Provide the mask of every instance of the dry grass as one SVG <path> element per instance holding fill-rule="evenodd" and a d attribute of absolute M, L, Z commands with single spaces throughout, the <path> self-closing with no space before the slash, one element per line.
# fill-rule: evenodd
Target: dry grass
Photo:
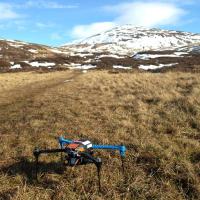
<path fill-rule="evenodd" d="M 0 163 L 0 199 L 107 199 L 198 199 L 200 195 L 200 107 L 200 81 L 199 74 L 179 73 L 152 74 L 148 73 L 126 73 L 112 74 L 105 71 L 94 71 L 84 74 L 77 72 L 66 71 L 43 74 L 31 73 L 17 73 L 0 75 Z M 45 148 L 57 147 L 56 137 L 61 135 L 71 139 L 82 138 L 87 138 L 96 143 L 107 143 L 116 144 L 124 143 L 128 148 L 125 178 L 121 172 L 121 164 L 117 154 L 111 154 L 101 153 L 103 160 L 102 180 L 103 190 L 101 194 L 98 193 L 95 166 L 82 166 L 75 168 L 67 168 L 64 172 L 62 167 L 58 162 L 60 156 L 42 157 L 42 164 L 39 184 L 33 181 L 33 160 L 32 151 L 36 145 Z M 70 78 L 71 82 L 64 82 Z"/>

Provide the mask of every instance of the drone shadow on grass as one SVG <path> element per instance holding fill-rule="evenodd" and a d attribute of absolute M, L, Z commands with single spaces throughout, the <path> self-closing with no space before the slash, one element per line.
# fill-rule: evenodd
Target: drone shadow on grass
<path fill-rule="evenodd" d="M 13 176 L 22 175 L 25 179 L 26 183 L 31 184 L 38 184 L 45 188 L 51 188 L 58 184 L 56 183 L 58 182 L 49 180 L 43 181 L 41 182 L 36 180 L 36 166 L 34 161 L 29 161 L 28 158 L 24 157 L 20 157 L 18 162 L 14 163 L 10 165 L 6 166 L 0 168 L 0 174 L 6 174 L 9 176 Z M 51 162 L 47 163 L 43 162 L 40 161 L 39 166 L 39 173 L 41 174 L 50 173 L 59 174 L 63 174 L 66 169 L 66 166 L 61 162 Z"/>

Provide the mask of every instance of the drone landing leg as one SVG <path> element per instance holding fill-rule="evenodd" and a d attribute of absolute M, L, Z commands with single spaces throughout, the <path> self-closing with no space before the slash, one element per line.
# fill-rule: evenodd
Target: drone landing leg
<path fill-rule="evenodd" d="M 40 153 L 39 155 L 39 149 L 35 149 L 34 151 L 35 161 L 35 177 L 36 181 L 38 181 L 38 177 L 39 163 L 39 157 Z"/>
<path fill-rule="evenodd" d="M 36 173 L 35 171 L 36 175 L 36 179 L 38 182 L 38 175 L 39 161 L 37 156 L 36 159 Z"/>
<path fill-rule="evenodd" d="M 121 156 L 122 168 L 122 172 L 125 177 L 125 172 L 124 161 L 124 157 Z"/>
<path fill-rule="evenodd" d="M 60 155 L 61 162 L 63 162 L 64 161 L 63 156 L 63 152 L 61 152 Z M 62 149 L 62 148 L 61 147 L 61 149 Z"/>
<path fill-rule="evenodd" d="M 103 163 L 98 163 L 100 164 L 96 165 L 97 168 L 98 180 L 99 192 L 101 192 L 101 172 L 100 174 L 101 170 L 101 164 Z"/>
<path fill-rule="evenodd" d="M 81 153 L 81 155 L 87 159 L 91 160 L 95 165 L 97 167 L 97 171 L 98 179 L 99 192 L 101 192 L 101 178 L 100 180 L 101 176 L 100 175 L 102 163 L 101 159 L 97 158 L 95 158 L 89 154 L 85 153 Z"/>
<path fill-rule="evenodd" d="M 35 167 L 36 173 L 35 171 L 36 175 L 36 180 L 38 180 L 39 163 L 39 157 L 41 154 L 45 154 L 58 153 L 66 152 L 66 150 L 64 149 L 51 149 L 41 150 L 37 148 L 36 148 L 33 153 L 35 157 L 35 159 L 36 169 Z"/>

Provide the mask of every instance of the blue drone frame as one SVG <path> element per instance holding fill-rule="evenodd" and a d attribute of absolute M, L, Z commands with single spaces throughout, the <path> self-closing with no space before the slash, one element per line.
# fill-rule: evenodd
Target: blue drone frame
<path fill-rule="evenodd" d="M 34 152 L 33 153 L 35 157 L 36 161 L 36 180 L 37 178 L 38 171 L 39 157 L 41 154 L 58 153 L 60 152 L 61 154 L 62 159 L 64 162 L 66 166 L 70 166 L 83 165 L 93 163 L 97 168 L 99 183 L 99 190 L 101 190 L 100 179 L 100 172 L 102 163 L 101 158 L 95 157 L 94 156 L 94 150 L 102 149 L 107 150 L 115 150 L 119 151 L 121 157 L 122 163 L 122 168 L 124 173 L 124 160 L 126 152 L 126 147 L 123 145 L 102 145 L 92 144 L 90 141 L 86 140 L 69 140 L 62 137 L 59 137 L 58 141 L 60 145 L 60 148 L 56 149 L 50 149 L 40 150 L 39 148 L 35 148 Z M 65 153 L 65 159 L 63 159 L 62 154 L 63 153 Z"/>
<path fill-rule="evenodd" d="M 125 158 L 126 148 L 124 145 L 100 145 L 92 144 L 92 148 L 95 149 L 101 149 L 114 150 L 118 150 L 120 154 L 121 157 Z M 66 139 L 62 137 L 59 137 L 59 143 L 61 148 L 63 148 L 65 144 L 70 144 L 74 142 L 74 141 Z"/>

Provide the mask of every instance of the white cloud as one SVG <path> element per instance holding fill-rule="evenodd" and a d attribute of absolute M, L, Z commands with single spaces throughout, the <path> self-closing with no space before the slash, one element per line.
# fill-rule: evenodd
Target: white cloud
<path fill-rule="evenodd" d="M 10 5 L 6 3 L 0 3 L 0 20 L 15 19 L 21 17 L 21 16 L 14 11 L 11 6 L 12 5 Z"/>
<path fill-rule="evenodd" d="M 108 30 L 112 28 L 116 25 L 114 22 L 100 22 L 98 23 L 94 23 L 87 25 L 78 25 L 73 28 L 72 33 L 72 37 L 78 39 L 84 38 L 98 33 L 101 32 Z"/>
<path fill-rule="evenodd" d="M 198 0 L 183 0 L 185 1 L 181 0 L 157 0 L 158 2 L 173 3 L 178 3 L 180 6 L 180 4 L 185 5 L 192 5 L 198 2 Z"/>
<path fill-rule="evenodd" d="M 105 31 L 112 28 L 117 25 L 132 24 L 136 26 L 155 27 L 166 25 L 174 25 L 180 22 L 183 15 L 186 14 L 186 11 L 179 7 L 180 3 L 180 0 L 154 0 L 156 1 L 149 0 L 144 1 L 135 1 L 127 3 L 121 3 L 116 5 L 108 6 L 104 7 L 104 11 L 106 11 L 115 14 L 115 16 L 113 20 L 109 22 L 103 22 L 93 23 L 86 25 L 79 25 L 74 27 L 72 31 L 72 37 L 77 39 L 82 38 L 88 37 L 95 34 Z M 188 4 L 194 2 L 193 0 L 186 0 Z"/>
<path fill-rule="evenodd" d="M 113 6 L 107 6 L 106 9 L 107 11 L 114 12 L 118 15 L 114 21 L 119 24 L 132 24 L 137 26 L 156 27 L 162 25 L 168 25 L 177 23 L 180 19 L 185 13 L 185 11 L 174 4 L 173 3 L 155 2 L 146 2 L 140 1 L 142 2 L 137 1 L 139 2 L 128 3 L 124 3 Z"/>
<path fill-rule="evenodd" d="M 37 8 L 54 9 L 68 9 L 77 8 L 78 6 L 79 5 L 74 5 L 62 4 L 55 1 L 38 0 L 32 1 L 34 0 L 29 0 L 27 1 L 23 4 L 15 4 L 12 6 L 19 8 Z"/>

